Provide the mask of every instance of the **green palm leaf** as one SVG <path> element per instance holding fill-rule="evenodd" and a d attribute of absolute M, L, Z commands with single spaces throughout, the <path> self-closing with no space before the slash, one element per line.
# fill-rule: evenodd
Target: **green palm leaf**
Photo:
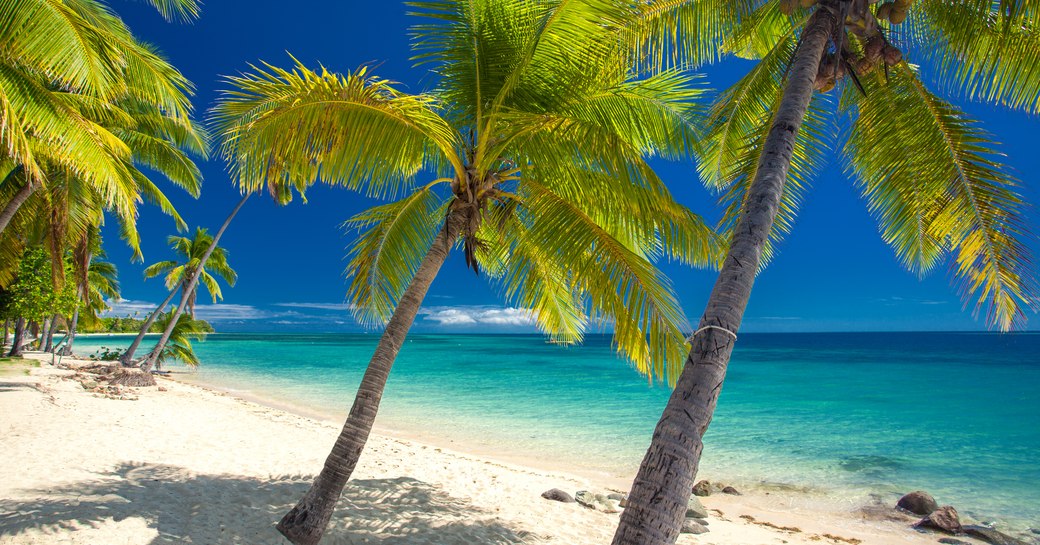
<path fill-rule="evenodd" d="M 884 239 L 893 246 L 903 264 L 923 274 L 936 264 L 941 251 L 951 251 L 956 258 L 952 273 L 966 302 L 973 300 L 976 314 L 985 306 L 988 321 L 1007 331 L 1024 319 L 1024 310 L 1035 306 L 1031 256 L 1024 241 L 1032 236 L 1022 221 L 1022 200 L 1015 190 L 1017 183 L 1005 172 L 990 137 L 970 118 L 926 89 L 911 69 L 903 64 L 891 73 L 889 84 L 872 83 L 865 98 L 857 101 L 857 114 L 845 152 L 873 211 L 880 220 Z"/>

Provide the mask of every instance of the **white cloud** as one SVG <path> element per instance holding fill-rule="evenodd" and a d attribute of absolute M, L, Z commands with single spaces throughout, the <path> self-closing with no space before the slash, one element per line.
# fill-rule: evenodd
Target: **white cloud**
<path fill-rule="evenodd" d="M 287 302 L 285 303 L 275 303 L 274 306 L 285 307 L 323 310 L 338 311 L 350 311 L 355 307 L 348 303 L 325 303 Z"/>
<path fill-rule="evenodd" d="M 255 320 L 272 318 L 277 315 L 268 311 L 260 309 L 251 305 L 231 304 L 219 304 L 206 304 L 196 305 L 195 309 L 196 317 L 204 320 L 218 322 L 222 321 L 241 320 Z"/>
<path fill-rule="evenodd" d="M 147 315 L 154 311 L 158 305 L 158 303 L 144 301 L 128 300 L 120 300 L 118 301 L 108 300 L 105 302 L 109 305 L 110 309 L 102 313 L 101 316 L 106 317 L 124 317 L 128 315 L 132 316 L 136 313 Z"/>
<path fill-rule="evenodd" d="M 526 326 L 536 323 L 530 310 L 512 307 L 464 306 L 450 307 L 437 306 L 421 308 L 420 314 L 425 316 L 425 320 L 431 320 L 445 326 L 453 326 L 483 324 L 503 326 Z"/>

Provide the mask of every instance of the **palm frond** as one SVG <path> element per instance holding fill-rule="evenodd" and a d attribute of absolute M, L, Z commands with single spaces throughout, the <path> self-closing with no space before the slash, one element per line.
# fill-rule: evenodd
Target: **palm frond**
<path fill-rule="evenodd" d="M 244 76 L 226 78 L 232 89 L 225 92 L 212 112 L 212 119 L 222 140 L 222 153 L 231 165 L 234 178 L 243 191 L 254 192 L 266 186 L 276 196 L 285 196 L 284 188 L 293 188 L 301 192 L 318 180 L 377 196 L 395 196 L 408 188 L 413 178 L 426 163 L 424 155 L 431 143 L 462 172 L 461 164 L 454 157 L 456 134 L 433 109 L 434 102 L 431 96 L 401 94 L 388 81 L 369 75 L 365 67 L 342 76 L 323 70 L 317 74 L 296 61 L 293 71 L 268 65 Z"/>
<path fill-rule="evenodd" d="M 359 235 L 349 249 L 347 266 L 345 273 L 348 280 L 347 301 L 353 305 L 355 315 L 360 322 L 372 325 L 381 324 L 388 320 L 404 291 L 417 271 L 445 217 L 444 202 L 430 187 L 425 187 L 398 201 L 377 206 L 356 215 L 342 225 L 346 229 L 358 231 Z"/>
<path fill-rule="evenodd" d="M 890 82 L 872 84 L 865 98 L 858 101 L 855 122 L 845 151 L 875 215 L 881 221 L 883 238 L 893 246 L 902 263 L 912 270 L 926 272 L 937 260 L 940 248 L 956 256 L 952 272 L 965 303 L 973 299 L 976 314 L 985 306 L 987 321 L 1005 331 L 1024 320 L 1024 309 L 1034 307 L 1036 288 L 1031 277 L 1032 261 L 1025 241 L 1032 237 L 1022 218 L 1022 201 L 1016 190 L 1017 182 L 1007 174 L 990 137 L 971 118 L 927 90 L 909 66 L 901 65 L 890 73 Z"/>
<path fill-rule="evenodd" d="M 973 100 L 979 100 L 1033 113 L 1040 113 L 1040 29 L 1035 11 L 1022 9 L 1022 2 L 1002 2 L 998 5 L 988 0 L 972 0 L 953 4 L 936 0 L 922 0 L 906 25 L 907 37 L 920 45 L 920 54 L 935 67 L 936 76 L 943 90 L 952 91 Z"/>
<path fill-rule="evenodd" d="M 573 283 L 587 299 L 594 317 L 612 320 L 614 342 L 620 354 L 632 362 L 639 371 L 649 376 L 674 381 L 681 370 L 688 349 L 682 329 L 687 323 L 667 279 L 647 260 L 618 241 L 573 203 L 557 195 L 544 186 L 528 178 L 522 181 L 521 197 L 530 219 L 525 242 L 554 253 L 560 263 L 567 263 L 573 276 Z"/>

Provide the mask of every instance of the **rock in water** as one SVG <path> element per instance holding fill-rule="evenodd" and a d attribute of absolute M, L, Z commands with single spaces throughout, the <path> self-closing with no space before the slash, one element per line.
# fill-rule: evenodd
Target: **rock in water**
<path fill-rule="evenodd" d="M 962 528 L 960 523 L 958 514 L 955 508 L 951 506 L 942 506 L 937 509 L 914 525 L 918 528 L 934 529 L 953 534 L 960 533 Z"/>
<path fill-rule="evenodd" d="M 1013 537 L 993 529 L 982 526 L 973 525 L 963 526 L 962 531 L 967 535 L 985 541 L 993 545 L 1028 545 L 1028 543 L 1022 540 Z"/>
<path fill-rule="evenodd" d="M 685 519 L 681 527 L 680 533 L 685 534 L 700 534 L 707 533 L 710 529 L 692 519 Z"/>
<path fill-rule="evenodd" d="M 738 490 L 731 486 L 727 486 L 723 488 L 721 492 L 724 494 L 731 495 L 735 495 L 739 496 L 742 495 Z"/>
<path fill-rule="evenodd" d="M 938 505 L 931 495 L 923 491 L 915 491 L 902 496 L 897 503 L 897 507 L 918 515 L 926 516 L 938 509 Z"/>
<path fill-rule="evenodd" d="M 696 483 L 693 488 L 693 494 L 696 496 L 703 497 L 710 496 L 713 491 L 712 488 L 713 488 L 710 482 L 706 480 L 701 480 Z"/>
<path fill-rule="evenodd" d="M 542 493 L 541 497 L 549 500 L 567 503 L 574 503 L 575 499 L 568 493 L 557 488 L 553 488 Z"/>
<path fill-rule="evenodd" d="M 706 519 L 708 516 L 708 512 L 698 499 L 696 496 L 692 496 L 688 503 L 688 508 L 686 514 L 686 518 L 695 518 Z"/>

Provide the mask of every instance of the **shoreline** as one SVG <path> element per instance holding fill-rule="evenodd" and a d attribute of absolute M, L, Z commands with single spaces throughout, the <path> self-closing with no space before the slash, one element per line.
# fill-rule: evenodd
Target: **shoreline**
<path fill-rule="evenodd" d="M 9 440 L 0 445 L 0 457 L 21 462 L 0 468 L 0 522 L 0 543 L 151 543 L 165 541 L 283 543 L 272 526 L 310 484 L 338 431 L 338 426 L 178 380 L 159 379 L 159 387 L 132 390 L 133 400 L 110 399 L 88 391 L 72 377 L 75 371 L 56 369 L 47 360 L 26 373 L 0 374 L 0 424 Z M 374 432 L 337 511 L 326 543 L 363 541 L 407 536 L 407 543 L 553 543 L 583 545 L 609 542 L 619 515 L 543 499 L 540 494 L 548 489 L 610 491 L 605 484 L 566 472 L 548 471 Z M 707 535 L 681 535 L 679 543 L 810 545 L 819 543 L 934 544 L 938 536 L 909 530 L 913 520 L 889 508 L 884 513 L 830 512 L 808 509 L 777 494 L 748 494 L 741 496 L 713 495 L 702 499 L 710 514 Z"/>

